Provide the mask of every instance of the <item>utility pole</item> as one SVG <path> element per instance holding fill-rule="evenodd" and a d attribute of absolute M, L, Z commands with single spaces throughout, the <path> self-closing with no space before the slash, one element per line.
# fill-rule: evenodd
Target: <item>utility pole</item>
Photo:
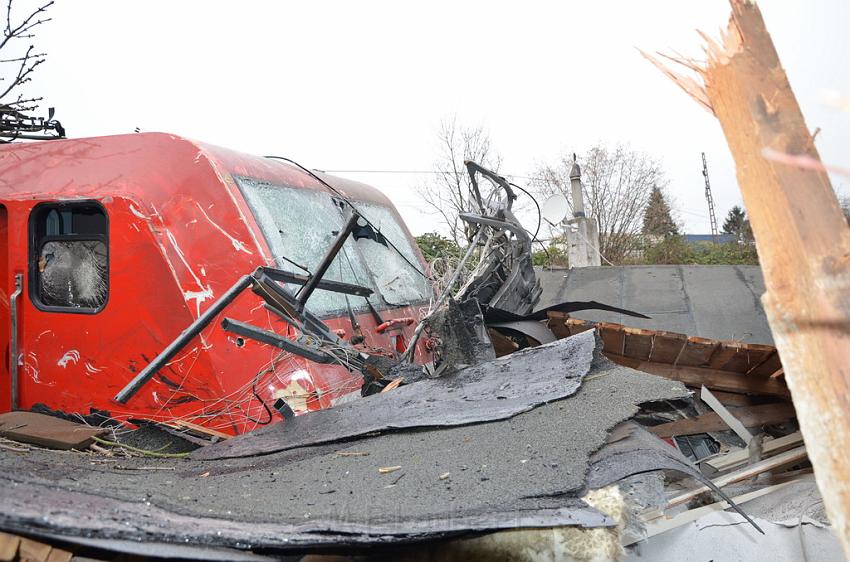
<path fill-rule="evenodd" d="M 703 151 L 702 156 L 703 168 L 702 173 L 705 180 L 705 196 L 708 204 L 712 238 L 714 244 L 719 244 L 719 234 L 718 230 L 714 204 L 710 184 L 705 154 Z"/>

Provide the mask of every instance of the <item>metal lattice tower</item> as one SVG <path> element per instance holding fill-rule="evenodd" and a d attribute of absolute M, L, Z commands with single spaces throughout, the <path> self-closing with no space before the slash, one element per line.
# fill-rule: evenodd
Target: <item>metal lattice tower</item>
<path fill-rule="evenodd" d="M 712 238 L 715 245 L 719 243 L 719 235 L 714 205 L 709 178 L 705 154 L 703 151 L 702 156 L 703 168 L 702 172 L 705 180 L 705 196 L 708 204 Z"/>

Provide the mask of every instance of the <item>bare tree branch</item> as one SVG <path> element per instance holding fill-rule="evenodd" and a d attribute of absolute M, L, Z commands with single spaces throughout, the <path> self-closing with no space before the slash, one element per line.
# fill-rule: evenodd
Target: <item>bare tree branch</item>
<path fill-rule="evenodd" d="M 31 44 L 21 53 L 20 40 L 33 38 L 33 28 L 52 20 L 43 16 L 53 4 L 52 0 L 38 7 L 21 20 L 16 19 L 13 13 L 13 0 L 8 0 L 6 4 L 6 22 L 0 42 L 0 53 L 5 56 L 0 60 L 0 64 L 16 64 L 11 72 L 0 78 L 5 87 L 0 90 L 0 142 L 9 142 L 20 138 L 35 139 L 64 138 L 64 130 L 59 122 L 54 120 L 52 108 L 47 119 L 27 116 L 23 113 L 35 110 L 42 98 L 33 96 L 25 97 L 22 92 L 22 87 L 31 81 L 33 73 L 46 59 L 46 53 L 35 50 L 35 46 Z"/>
<path fill-rule="evenodd" d="M 481 127 L 467 128 L 458 125 L 456 119 L 443 121 L 438 135 L 440 150 L 434 165 L 435 174 L 433 179 L 418 189 L 421 197 L 431 209 L 431 213 L 439 216 L 453 241 L 460 246 L 464 246 L 467 233 L 465 229 L 466 224 L 459 220 L 458 214 L 470 209 L 469 200 L 471 192 L 471 184 L 464 164 L 465 160 L 472 160 L 490 169 L 498 171 L 501 160 L 492 148 L 489 136 Z"/>
<path fill-rule="evenodd" d="M 583 191 L 586 215 L 597 219 L 600 233 L 600 251 L 611 263 L 622 263 L 639 244 L 644 212 L 653 188 L 667 185 L 660 162 L 644 154 L 634 151 L 623 145 L 611 147 L 600 145 L 591 148 L 578 159 L 582 172 Z M 534 189 L 543 196 L 562 193 L 572 205 L 569 174 L 573 162 L 571 153 L 563 156 L 556 164 L 541 167 L 535 175 Z"/>

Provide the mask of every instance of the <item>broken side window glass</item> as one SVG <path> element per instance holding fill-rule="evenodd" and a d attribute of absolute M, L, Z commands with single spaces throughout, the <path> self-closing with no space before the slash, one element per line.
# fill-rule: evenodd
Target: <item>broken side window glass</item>
<path fill-rule="evenodd" d="M 432 294 L 428 280 L 415 270 L 411 264 L 420 264 L 419 260 L 407 234 L 395 217 L 391 209 L 377 204 L 359 201 L 355 203 L 358 210 L 377 230 L 377 235 L 354 237 L 367 266 L 374 276 L 378 289 L 388 303 L 396 305 L 409 304 L 428 300 Z"/>
<path fill-rule="evenodd" d="M 93 312 L 105 306 L 108 295 L 108 225 L 106 215 L 102 207 L 93 203 L 62 203 L 41 205 L 34 210 L 31 219 L 32 247 L 32 260 L 31 273 L 35 282 L 31 284 L 33 301 L 39 306 L 48 310 L 76 312 Z"/>
<path fill-rule="evenodd" d="M 249 178 L 236 178 L 273 253 L 279 268 L 297 271 L 293 263 L 306 268 L 311 273 L 320 263 L 343 224 L 343 217 L 335 202 L 327 193 L 308 189 L 296 189 Z M 374 284 L 354 244 L 353 237 L 349 237 L 325 275 L 325 279 L 357 284 L 375 290 Z M 343 294 L 317 289 L 311 296 L 305 307 L 315 314 L 343 313 L 346 309 L 346 300 Z M 358 299 L 350 299 L 353 306 Z"/>

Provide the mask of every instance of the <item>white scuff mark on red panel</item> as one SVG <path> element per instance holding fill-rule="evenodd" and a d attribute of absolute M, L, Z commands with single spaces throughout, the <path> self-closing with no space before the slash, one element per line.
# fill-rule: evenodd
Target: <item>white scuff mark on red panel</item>
<path fill-rule="evenodd" d="M 251 214 L 252 220 L 248 221 L 242 207 L 245 203 L 243 198 L 231 175 L 228 173 L 222 174 L 213 159 L 209 159 L 215 172 L 227 187 L 226 191 L 238 213 L 241 221 L 246 227 L 260 256 L 267 265 L 275 265 L 275 258 L 266 254 L 264 243 L 261 243 L 256 231 L 250 225 L 256 223 Z"/>
<path fill-rule="evenodd" d="M 48 329 L 43 331 L 39 334 L 38 335 L 35 340 L 37 342 L 45 335 L 51 333 L 53 333 L 53 330 Z"/>
<path fill-rule="evenodd" d="M 173 248 L 175 252 L 191 275 L 200 290 L 194 291 L 183 290 L 184 299 L 187 301 L 195 300 L 196 306 L 197 316 L 200 316 L 200 305 L 208 299 L 214 298 L 213 292 L 209 286 L 204 286 L 201 280 L 191 267 L 177 243 L 173 234 L 169 229 L 165 229 L 166 236 Z"/>
<path fill-rule="evenodd" d="M 206 300 L 214 297 L 212 290 L 209 286 L 204 286 L 199 278 L 189 265 L 183 253 L 177 244 L 176 240 L 170 230 L 164 227 L 164 221 L 155 206 L 151 202 L 150 206 L 153 211 L 152 215 L 146 216 L 131 205 L 130 209 L 133 214 L 146 220 L 153 236 L 155 242 L 159 248 L 166 264 L 178 288 L 183 295 L 186 302 L 196 300 L 196 314 L 200 317 L 200 304 Z M 189 291 L 185 290 L 166 246 L 161 240 L 160 232 L 164 232 L 177 255 L 190 273 L 200 290 L 196 291 Z M 154 226 L 153 217 L 158 218 L 159 229 Z M 207 345 L 202 333 L 199 339 Z"/>
<path fill-rule="evenodd" d="M 95 374 L 100 372 L 104 369 L 93 366 L 90 362 L 86 361 L 84 364 L 86 371 L 92 374 Z"/>
<path fill-rule="evenodd" d="M 196 306 L 196 310 L 197 316 L 200 316 L 200 305 L 208 299 L 212 299 L 214 297 L 213 293 L 211 289 L 208 287 L 201 291 L 184 291 L 184 298 L 187 302 L 193 300 L 195 301 Z"/>
<path fill-rule="evenodd" d="M 80 354 L 77 350 L 73 349 L 67 351 L 57 362 L 57 366 L 67 369 L 68 363 L 77 364 L 80 359 Z"/>
<path fill-rule="evenodd" d="M 146 215 L 138 209 L 131 203 L 130 205 L 129 203 L 129 209 L 132 214 L 137 217 L 145 221 L 150 220 L 150 217 Z"/>
<path fill-rule="evenodd" d="M 36 383 L 40 384 L 44 384 L 46 383 L 39 378 L 40 373 L 39 370 L 38 358 L 34 352 L 30 352 L 25 356 L 22 354 L 19 355 L 18 365 L 23 368 L 24 372 Z M 53 386 L 53 384 L 49 384 L 49 386 Z"/>
<path fill-rule="evenodd" d="M 196 202 L 198 208 L 209 223 L 226 237 L 228 238 L 235 249 L 246 253 L 252 256 L 252 252 L 247 248 L 245 244 L 231 235 L 227 231 L 212 220 L 200 204 Z"/>

